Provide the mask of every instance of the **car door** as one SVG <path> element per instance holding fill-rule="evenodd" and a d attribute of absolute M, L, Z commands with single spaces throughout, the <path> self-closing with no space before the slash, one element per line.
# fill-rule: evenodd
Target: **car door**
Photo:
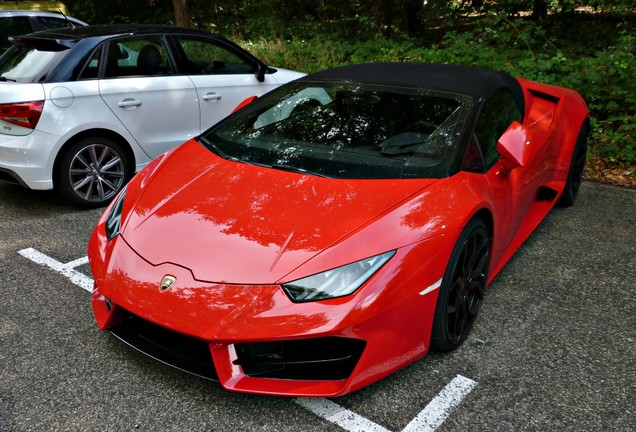
<path fill-rule="evenodd" d="M 500 250 L 493 250 L 493 260 L 497 261 L 499 256 L 504 253 L 523 223 L 526 215 L 536 193 L 537 171 L 531 166 L 520 167 L 510 170 L 504 167 L 505 163 L 497 151 L 497 142 L 502 135 L 514 121 L 521 121 L 521 112 L 512 94 L 506 89 L 501 89 L 493 94 L 483 105 L 477 120 L 473 136 L 474 142 L 478 147 L 482 157 L 486 180 L 489 186 L 491 195 L 495 204 L 493 210 L 493 216 L 499 241 L 492 244 Z"/>
<path fill-rule="evenodd" d="M 194 35 L 174 35 L 185 56 L 187 72 L 196 88 L 200 107 L 200 131 L 202 132 L 230 114 L 242 101 L 251 96 L 260 96 L 278 85 L 277 81 L 269 74 L 263 74 L 263 81 L 259 81 L 255 73 L 256 66 L 252 60 L 234 47 L 220 40 Z"/>
<path fill-rule="evenodd" d="M 101 97 L 146 153 L 153 158 L 166 151 L 179 145 L 188 139 L 200 133 L 199 106 L 197 99 L 197 93 L 191 80 L 185 75 L 177 75 L 174 60 L 164 36 L 139 36 L 109 40 L 101 60 L 105 63 L 100 70 L 99 90 Z"/>

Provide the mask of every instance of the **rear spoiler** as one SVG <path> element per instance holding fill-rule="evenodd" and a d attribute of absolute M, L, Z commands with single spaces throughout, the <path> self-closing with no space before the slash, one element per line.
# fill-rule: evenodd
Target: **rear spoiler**
<path fill-rule="evenodd" d="M 62 51 L 72 48 L 77 42 L 77 40 L 71 39 L 56 39 L 42 38 L 32 35 L 28 35 L 26 36 L 9 36 L 9 41 L 18 46 L 23 47 L 33 47 L 47 51 Z"/>

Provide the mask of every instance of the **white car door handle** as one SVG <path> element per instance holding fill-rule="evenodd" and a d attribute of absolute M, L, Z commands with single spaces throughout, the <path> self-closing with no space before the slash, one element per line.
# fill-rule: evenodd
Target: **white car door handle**
<path fill-rule="evenodd" d="M 222 95 L 214 92 L 210 92 L 202 96 L 202 99 L 205 100 L 217 100 L 221 99 Z"/>
<path fill-rule="evenodd" d="M 121 101 L 117 103 L 117 106 L 122 108 L 133 107 L 141 106 L 143 102 L 133 99 L 125 99 Z"/>

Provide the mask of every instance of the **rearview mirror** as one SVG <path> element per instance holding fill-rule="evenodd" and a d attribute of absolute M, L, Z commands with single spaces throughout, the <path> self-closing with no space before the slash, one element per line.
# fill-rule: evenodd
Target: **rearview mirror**
<path fill-rule="evenodd" d="M 526 127 L 515 120 L 508 128 L 499 139 L 497 145 L 497 152 L 501 154 L 504 160 L 506 168 L 511 169 L 525 166 L 527 164 L 530 152 L 531 138 Z"/>

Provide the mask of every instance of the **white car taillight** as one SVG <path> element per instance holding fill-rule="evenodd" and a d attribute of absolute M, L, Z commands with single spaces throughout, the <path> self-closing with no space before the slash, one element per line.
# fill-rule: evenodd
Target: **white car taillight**
<path fill-rule="evenodd" d="M 44 104 L 43 100 L 39 101 L 24 102 L 5 104 L 0 104 L 0 120 L 23 127 L 34 129 L 36 126 L 40 118 Z"/>

